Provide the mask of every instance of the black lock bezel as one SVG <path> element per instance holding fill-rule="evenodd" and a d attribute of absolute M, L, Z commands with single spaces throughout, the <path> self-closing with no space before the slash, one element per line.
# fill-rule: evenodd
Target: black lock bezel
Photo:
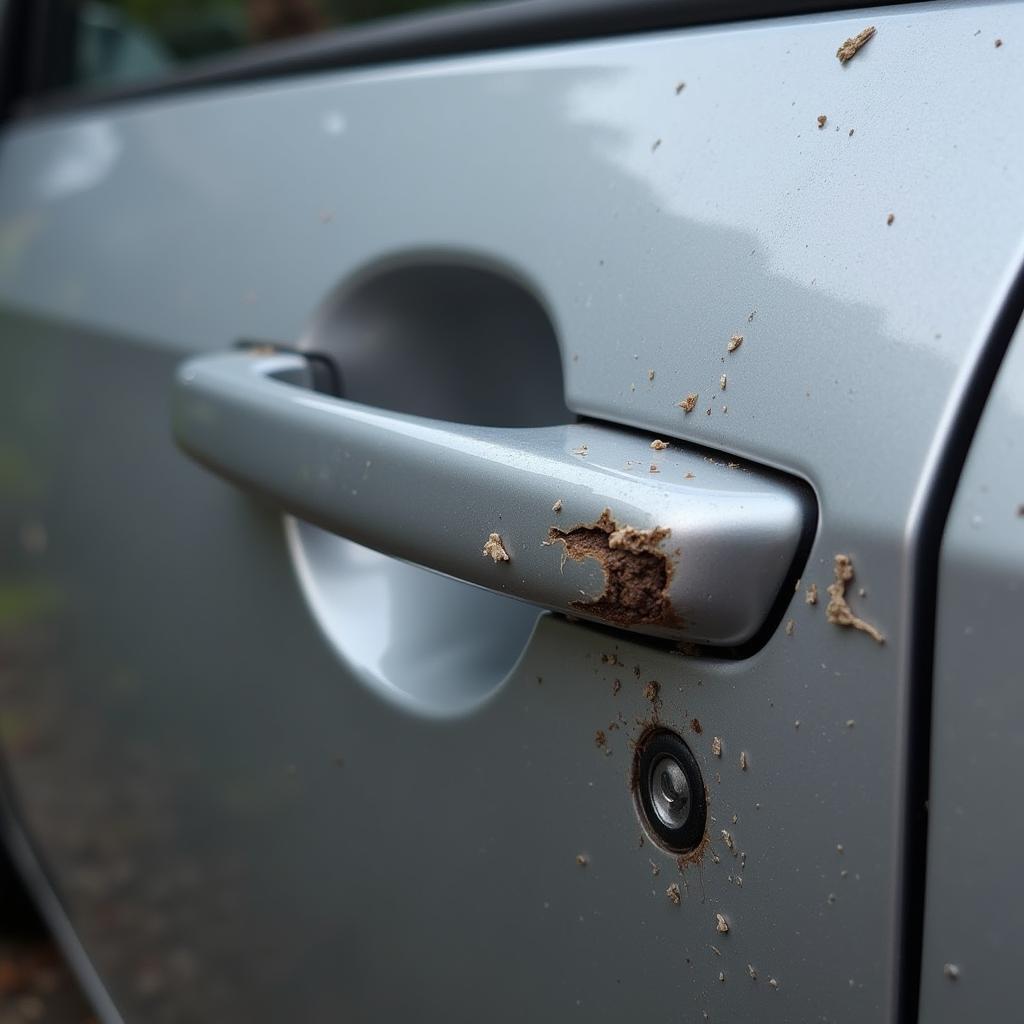
<path fill-rule="evenodd" d="M 642 737 L 636 748 L 634 770 L 636 798 L 645 828 L 656 842 L 673 853 L 688 853 L 700 846 L 704 839 L 707 821 L 707 796 L 699 765 L 687 744 L 675 733 L 666 729 L 656 729 Z M 679 764 L 687 778 L 691 795 L 691 811 L 684 824 L 674 829 L 667 827 L 654 809 L 650 778 L 652 765 L 663 755 L 671 756 Z"/>

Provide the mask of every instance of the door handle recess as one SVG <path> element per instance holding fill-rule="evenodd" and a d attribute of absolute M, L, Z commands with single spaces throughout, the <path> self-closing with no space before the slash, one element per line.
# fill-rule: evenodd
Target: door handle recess
<path fill-rule="evenodd" d="M 476 585 L 581 618 L 656 637 L 724 647 L 747 643 L 765 623 L 792 567 L 812 511 L 803 486 L 772 473 L 721 463 L 676 444 L 652 452 L 650 436 L 591 422 L 539 428 L 500 428 L 460 425 L 380 410 L 313 391 L 313 368 L 303 356 L 292 353 L 243 350 L 191 359 L 177 371 L 171 408 L 175 439 L 184 451 L 224 478 L 268 498 L 288 512 L 372 549 Z"/>

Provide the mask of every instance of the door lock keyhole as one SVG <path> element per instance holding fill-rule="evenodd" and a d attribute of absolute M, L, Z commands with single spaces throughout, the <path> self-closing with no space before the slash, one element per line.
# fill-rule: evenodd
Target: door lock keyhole
<path fill-rule="evenodd" d="M 650 732 L 637 746 L 635 768 L 636 790 L 641 815 L 648 830 L 659 844 L 676 853 L 687 852 L 697 847 L 704 837 L 707 814 L 707 802 L 701 771 L 690 749 L 676 733 L 663 729 Z"/>

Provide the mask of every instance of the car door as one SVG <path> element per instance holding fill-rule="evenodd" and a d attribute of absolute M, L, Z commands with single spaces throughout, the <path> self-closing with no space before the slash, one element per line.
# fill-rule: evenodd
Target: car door
<path fill-rule="evenodd" d="M 928 4 L 806 14 L 807 5 L 522 4 L 313 37 L 119 90 L 24 103 L 4 127 L 0 155 L 0 513 L 3 531 L 2 701 L 8 838 L 108 1020 L 631 1019 L 910 1020 L 915 1010 L 923 917 L 928 677 L 942 494 L 951 492 L 960 435 L 974 426 L 991 349 L 1006 342 L 1024 241 L 1024 165 L 1017 122 L 1024 90 L 1019 4 Z M 658 736 L 681 745 L 702 833 L 674 847 L 656 827 L 655 777 L 637 770 Z"/>

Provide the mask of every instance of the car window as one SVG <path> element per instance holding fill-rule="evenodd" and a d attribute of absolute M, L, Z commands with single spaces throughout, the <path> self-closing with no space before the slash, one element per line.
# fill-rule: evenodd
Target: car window
<path fill-rule="evenodd" d="M 202 59 L 268 43 L 295 38 L 406 13 L 454 5 L 459 0 L 76 0 L 71 9 L 72 54 L 63 86 L 87 87 L 126 84 L 164 75 Z"/>

